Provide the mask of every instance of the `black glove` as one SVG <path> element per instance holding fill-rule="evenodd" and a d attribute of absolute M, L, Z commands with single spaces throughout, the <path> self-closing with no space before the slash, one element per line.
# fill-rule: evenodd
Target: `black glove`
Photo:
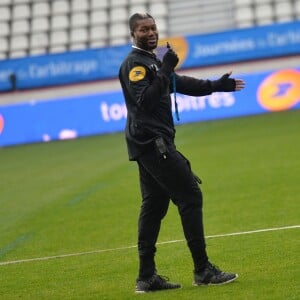
<path fill-rule="evenodd" d="M 178 56 L 177 55 L 173 50 L 174 49 L 170 48 L 168 50 L 163 57 L 162 61 L 162 65 L 161 69 L 165 74 L 169 76 L 173 72 L 175 67 L 177 64 L 179 60 Z"/>
<path fill-rule="evenodd" d="M 234 79 L 228 77 L 231 75 L 227 73 L 228 74 L 225 74 L 220 78 L 218 80 L 212 81 L 212 85 L 213 91 L 218 92 L 228 92 L 235 91 L 236 85 L 236 83 Z"/>

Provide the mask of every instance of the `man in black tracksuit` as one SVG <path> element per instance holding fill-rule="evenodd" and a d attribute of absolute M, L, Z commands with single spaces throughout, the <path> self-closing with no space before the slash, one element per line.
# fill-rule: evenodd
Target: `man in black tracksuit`
<path fill-rule="evenodd" d="M 142 202 L 139 219 L 138 230 L 139 271 L 136 286 L 136 292 L 141 293 L 165 289 L 180 288 L 179 284 L 171 283 L 166 279 L 156 273 L 155 259 L 156 245 L 162 219 L 167 214 L 170 198 L 178 208 L 186 240 L 191 253 L 194 264 L 194 285 L 211 284 L 222 284 L 233 281 L 237 278 L 237 274 L 223 272 L 210 263 L 206 251 L 202 215 L 202 193 L 199 186 L 200 180 L 192 171 L 189 161 L 177 150 L 174 142 L 175 131 L 171 107 L 171 96 L 174 82 L 179 93 L 192 96 L 208 95 L 214 92 L 223 91 L 228 92 L 242 90 L 245 84 L 243 80 L 229 78 L 231 73 L 223 75 L 219 80 L 212 81 L 198 79 L 186 76 L 180 76 L 173 72 L 178 62 L 178 58 L 175 52 L 169 47 L 161 62 L 152 51 L 157 47 L 158 33 L 154 18 L 148 14 L 134 14 L 129 21 L 129 25 L 134 44 L 132 50 L 125 59 L 120 68 L 119 77 L 128 111 L 126 129 L 126 140 L 128 148 L 129 159 L 137 162 L 139 169 L 139 173 Z"/>

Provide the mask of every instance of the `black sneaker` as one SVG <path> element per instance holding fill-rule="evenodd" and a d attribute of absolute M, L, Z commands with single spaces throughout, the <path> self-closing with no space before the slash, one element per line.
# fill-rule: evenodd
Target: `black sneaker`
<path fill-rule="evenodd" d="M 144 281 L 142 280 L 138 280 L 136 284 L 136 287 L 135 292 L 138 293 L 144 293 L 157 291 L 161 290 L 174 289 L 181 288 L 181 285 L 176 283 L 171 283 L 167 277 L 162 276 L 155 274 L 149 279 Z"/>
<path fill-rule="evenodd" d="M 204 285 L 220 285 L 232 282 L 238 278 L 238 274 L 228 273 L 222 271 L 215 266 L 208 262 L 206 268 L 201 272 L 200 273 L 194 272 L 194 280 L 193 285 L 197 286 Z"/>

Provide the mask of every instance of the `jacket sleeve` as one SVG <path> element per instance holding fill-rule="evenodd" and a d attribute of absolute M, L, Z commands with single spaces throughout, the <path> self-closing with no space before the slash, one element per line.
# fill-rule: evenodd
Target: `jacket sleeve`
<path fill-rule="evenodd" d="M 131 80 L 130 74 L 128 80 L 128 88 L 131 95 L 134 100 L 139 108 L 147 112 L 153 111 L 158 105 L 162 97 L 167 94 L 170 90 L 170 82 L 169 77 L 159 70 L 159 71 L 152 70 L 147 66 L 140 63 L 133 63 L 128 65 L 127 74 L 129 74 L 136 67 L 143 66 L 145 73 L 139 80 Z"/>
<path fill-rule="evenodd" d="M 202 96 L 209 95 L 214 92 L 212 81 L 208 80 L 198 79 L 193 77 L 187 76 L 181 76 L 177 74 L 175 75 L 176 81 L 176 91 L 182 94 L 192 96 Z M 174 88 L 172 85 L 172 89 Z"/>

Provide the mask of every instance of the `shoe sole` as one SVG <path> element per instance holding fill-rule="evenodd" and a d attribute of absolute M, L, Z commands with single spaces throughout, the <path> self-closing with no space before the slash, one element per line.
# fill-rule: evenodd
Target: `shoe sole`
<path fill-rule="evenodd" d="M 135 294 L 140 294 L 153 293 L 161 291 L 173 290 L 180 289 L 183 287 L 181 286 L 179 287 L 168 289 L 161 289 L 155 290 L 143 291 L 135 290 Z"/>
<path fill-rule="evenodd" d="M 238 274 L 235 274 L 237 275 L 233 278 L 224 282 L 216 283 L 200 283 L 200 284 L 193 282 L 193 286 L 206 286 L 210 285 L 215 286 L 224 285 L 230 283 L 234 281 L 238 278 Z"/>
<path fill-rule="evenodd" d="M 143 294 L 151 292 L 149 291 L 145 292 L 147 291 L 135 291 L 135 294 Z"/>

